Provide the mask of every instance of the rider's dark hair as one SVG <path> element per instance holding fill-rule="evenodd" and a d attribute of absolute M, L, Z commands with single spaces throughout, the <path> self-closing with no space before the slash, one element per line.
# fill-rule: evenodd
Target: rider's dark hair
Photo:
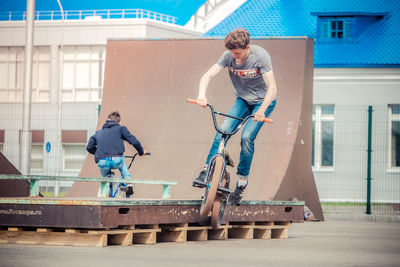
<path fill-rule="evenodd" d="M 249 32 L 246 29 L 238 28 L 228 34 L 225 38 L 225 46 L 228 50 L 239 49 L 246 49 L 250 42 L 250 36 Z"/>
<path fill-rule="evenodd" d="M 108 119 L 114 121 L 118 123 L 120 122 L 120 115 L 118 111 L 115 111 L 113 112 L 108 115 Z"/>

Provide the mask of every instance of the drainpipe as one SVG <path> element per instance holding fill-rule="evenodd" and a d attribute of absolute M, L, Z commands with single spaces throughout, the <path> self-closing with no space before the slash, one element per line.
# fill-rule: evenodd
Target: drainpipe
<path fill-rule="evenodd" d="M 31 144 L 32 140 L 31 123 L 31 99 L 32 77 L 32 69 L 33 47 L 34 27 L 35 5 L 35 0 L 27 0 L 26 34 L 25 35 L 25 57 L 24 80 L 23 103 L 23 107 L 22 130 L 20 136 L 20 170 L 22 174 L 26 175 L 30 175 Z"/>

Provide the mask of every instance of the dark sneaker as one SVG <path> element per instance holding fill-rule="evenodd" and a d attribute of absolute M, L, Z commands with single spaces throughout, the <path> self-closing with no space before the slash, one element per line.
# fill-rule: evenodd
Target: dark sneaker
<path fill-rule="evenodd" d="M 128 184 L 127 187 L 126 194 L 126 198 L 130 198 L 132 194 L 133 195 L 134 193 L 134 189 L 132 184 Z"/>
<path fill-rule="evenodd" d="M 230 206 L 234 206 L 239 205 L 241 200 L 243 196 L 243 193 L 246 187 L 247 187 L 247 183 L 245 186 L 238 186 L 238 183 L 237 183 L 234 191 L 231 195 L 230 193 L 229 199 L 228 201 Z"/>
<path fill-rule="evenodd" d="M 196 187 L 205 187 L 205 181 L 207 173 L 207 170 L 202 170 L 204 171 L 201 171 L 198 177 L 193 180 L 193 186 Z"/>

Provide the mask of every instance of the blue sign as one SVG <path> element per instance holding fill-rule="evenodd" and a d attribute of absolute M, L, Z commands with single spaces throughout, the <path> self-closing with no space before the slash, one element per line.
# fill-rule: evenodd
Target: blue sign
<path fill-rule="evenodd" d="M 47 142 L 46 145 L 46 151 L 49 153 L 51 150 L 51 146 L 50 142 Z"/>

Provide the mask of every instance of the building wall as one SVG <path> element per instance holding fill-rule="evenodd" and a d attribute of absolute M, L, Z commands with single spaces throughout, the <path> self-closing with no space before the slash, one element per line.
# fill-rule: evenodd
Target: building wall
<path fill-rule="evenodd" d="M 61 64 L 63 57 L 68 49 L 79 49 L 84 46 L 104 51 L 108 39 L 120 38 L 124 39 L 135 38 L 194 38 L 200 36 L 199 32 L 185 29 L 181 26 L 145 19 L 116 19 L 112 20 L 89 21 L 83 20 L 51 21 L 35 21 L 34 46 L 47 48 L 48 54 L 45 54 L 49 62 L 41 65 L 46 67 L 48 71 L 44 78 L 48 80 L 49 88 L 43 92 L 44 96 L 39 100 L 33 100 L 31 115 L 32 120 L 31 125 L 31 130 L 44 130 L 43 156 L 43 169 L 39 170 L 32 169 L 30 174 L 63 175 L 77 175 L 80 170 L 64 170 L 65 149 L 62 140 L 62 131 L 69 130 L 86 130 L 87 136 L 85 143 L 94 132 L 97 124 L 98 109 L 102 98 L 83 98 L 76 97 L 71 100 L 66 100 L 65 96 L 59 88 L 63 88 L 62 74 L 65 69 L 65 65 Z M 13 90 L 20 96 L 11 101 L 7 94 L 0 94 L 0 130 L 4 130 L 4 143 L 0 145 L 1 150 L 5 155 L 15 166 L 19 167 L 19 132 L 22 127 L 22 82 L 16 82 L 19 90 Z M 19 21 L 12 22 L 0 22 L 0 47 L 5 49 L 19 47 L 22 52 L 25 44 L 25 22 Z M 80 61 L 75 58 L 71 64 L 76 66 Z M 48 141 L 52 148 L 47 153 L 46 146 Z M 100 61 L 104 62 L 105 54 Z M 24 66 L 21 60 L 20 66 Z"/>
<path fill-rule="evenodd" d="M 370 68 L 359 69 L 347 68 L 334 68 L 330 69 L 314 69 L 314 94 L 313 99 L 314 105 L 335 105 L 334 124 L 334 166 L 330 168 L 314 168 L 314 173 L 321 201 L 330 201 L 365 202 L 367 194 L 367 187 L 366 183 L 367 173 L 368 121 L 368 107 L 372 105 L 372 163 L 371 167 L 372 187 L 372 201 L 379 202 L 400 203 L 400 168 L 390 166 L 390 154 L 391 122 L 389 116 L 389 109 L 392 104 L 400 105 L 400 69 Z"/>
<path fill-rule="evenodd" d="M 388 104 L 400 104 L 400 69 L 348 68 L 319 68 L 314 70 L 314 105 L 331 105 L 335 106 L 334 123 L 334 152 L 333 166 L 329 168 L 314 168 L 315 181 L 322 201 L 364 201 L 366 197 L 366 157 L 368 105 L 373 105 L 373 164 L 372 168 L 373 186 L 373 200 L 400 203 L 400 170 L 388 167 L 389 154 L 388 141 L 389 137 Z M 85 130 L 88 139 L 96 130 L 98 109 L 101 100 L 82 101 L 75 99 L 71 101 L 59 101 L 64 97 L 60 93 L 60 75 L 62 68 L 60 62 L 62 48 L 73 46 L 96 46 L 105 48 L 108 38 L 195 38 L 200 36 L 199 32 L 191 31 L 179 26 L 142 19 L 130 20 L 84 21 L 39 21 L 35 23 L 34 46 L 50 47 L 50 86 L 46 100 L 32 103 L 32 130 L 44 130 L 43 161 L 43 170 L 39 171 L 32 170 L 32 174 L 61 175 L 78 175 L 78 170 L 64 171 L 64 153 L 61 132 L 65 130 Z M 17 101 L 12 103 L 0 97 L 0 129 L 5 131 L 5 143 L 0 145 L 3 152 L 15 166 L 19 167 L 19 131 L 22 127 L 22 104 Z M 23 47 L 25 43 L 25 22 L 0 22 L 0 47 Z M 47 153 L 45 145 L 48 141 L 51 145 L 51 150 Z"/>

